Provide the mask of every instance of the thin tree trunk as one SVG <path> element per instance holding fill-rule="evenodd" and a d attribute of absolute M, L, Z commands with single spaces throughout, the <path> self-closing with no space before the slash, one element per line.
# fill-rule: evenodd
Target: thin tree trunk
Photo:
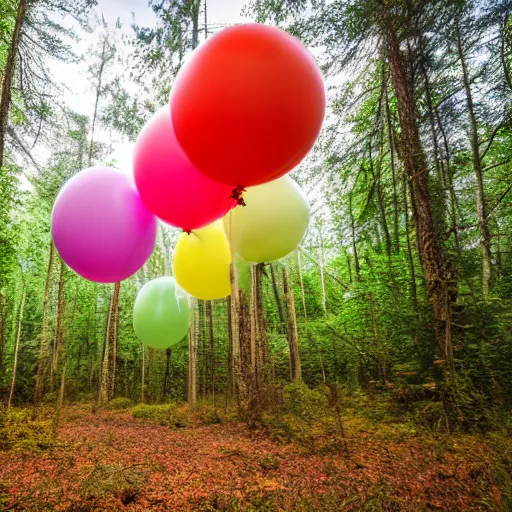
<path fill-rule="evenodd" d="M 230 276 L 231 282 L 230 315 L 230 328 L 232 344 L 231 352 L 232 356 L 232 388 L 238 401 L 240 390 L 240 382 L 241 362 L 240 358 L 241 354 L 240 350 L 241 346 L 240 325 L 240 296 L 238 288 L 238 284 L 236 275 L 236 271 L 233 264 L 231 264 Z"/>
<path fill-rule="evenodd" d="M 3 378 L 4 357 L 5 349 L 5 331 L 7 315 L 7 310 L 5 297 L 0 292 L 0 379 Z"/>
<path fill-rule="evenodd" d="M 44 393 L 44 383 L 47 370 L 49 355 L 49 320 L 48 315 L 50 299 L 52 274 L 54 257 L 54 247 L 53 240 L 50 244 L 50 251 L 45 286 L 42 317 L 42 328 L 40 346 L 38 358 L 37 370 L 34 397 L 34 402 L 37 407 Z"/>
<path fill-rule="evenodd" d="M 55 435 L 57 434 L 60 420 L 60 415 L 64 396 L 65 388 L 65 381 L 67 365 L 67 361 L 65 361 L 62 370 L 59 394 L 57 399 L 55 411 L 53 421 L 53 434 Z"/>
<path fill-rule="evenodd" d="M 320 246 L 319 244 L 318 253 L 319 263 L 321 283 L 322 299 L 322 308 L 325 315 L 327 313 L 326 300 L 325 274 L 324 273 L 324 259 L 323 242 L 323 238 L 320 230 L 319 236 Z"/>
<path fill-rule="evenodd" d="M 0 169 L 4 164 L 4 160 L 5 142 L 11 103 L 12 91 L 12 87 L 15 71 L 16 63 L 23 25 L 25 20 L 27 0 L 20 0 L 18 6 L 15 24 L 5 66 L 1 85 L 0 98 Z"/>
<path fill-rule="evenodd" d="M 191 306 L 192 319 L 188 337 L 188 374 L 187 397 L 188 404 L 193 407 L 197 402 L 197 358 L 198 332 L 198 314 L 196 304 L 192 303 Z"/>
<path fill-rule="evenodd" d="M 53 347 L 51 357 L 52 359 L 50 369 L 50 388 L 53 389 L 53 376 L 57 373 L 59 353 L 63 338 L 63 329 L 65 307 L 64 294 L 64 287 L 65 265 L 63 260 L 60 258 L 60 266 L 58 290 L 57 306 L 55 326 L 55 333 Z"/>
<path fill-rule="evenodd" d="M 478 219 L 478 226 L 480 234 L 480 246 L 482 258 L 482 294 L 485 299 L 489 297 L 492 271 L 491 264 L 491 238 L 487 218 L 487 212 L 485 195 L 483 178 L 482 161 L 480 155 L 478 129 L 471 90 L 469 74 L 464 54 L 462 41 L 459 28 L 457 23 L 457 44 L 458 52 L 463 74 L 463 79 L 466 96 L 467 106 L 471 129 L 470 130 L 470 138 L 474 168 L 477 184 L 476 202 Z"/>
<path fill-rule="evenodd" d="M 278 311 L 280 326 L 281 328 L 285 322 L 282 303 L 281 299 L 277 285 L 277 282 L 274 268 L 274 264 L 270 263 L 269 265 L 270 269 L 272 286 L 273 292 L 275 299 Z"/>
<path fill-rule="evenodd" d="M 399 226 L 399 214 L 396 169 L 394 135 L 392 127 L 391 113 L 389 103 L 389 97 L 386 89 L 385 100 L 386 116 L 388 132 L 388 137 L 390 152 L 390 163 L 392 176 L 393 198 L 393 215 L 394 237 L 394 244 L 395 252 L 398 254 L 400 250 L 399 237 L 400 239 Z"/>
<path fill-rule="evenodd" d="M 287 271 L 284 265 L 282 268 L 284 294 L 285 294 L 288 312 L 288 339 L 289 347 L 290 369 L 291 380 L 294 382 L 300 382 L 302 378 L 302 372 L 298 341 L 298 335 L 296 315 L 293 291 L 290 285 Z"/>
<path fill-rule="evenodd" d="M 208 334 L 210 355 L 210 367 L 211 387 L 212 399 L 214 408 L 215 407 L 216 391 L 216 384 L 215 380 L 216 374 L 215 349 L 214 329 L 213 316 L 213 310 L 211 301 L 206 301 L 206 317 L 208 330 Z"/>
<path fill-rule="evenodd" d="M 162 401 L 165 401 L 166 396 L 168 388 L 168 384 L 170 375 L 170 366 L 172 353 L 172 349 L 167 347 L 166 352 L 166 359 L 165 372 L 163 381 L 162 392 Z"/>
<path fill-rule="evenodd" d="M 360 280 L 360 266 L 357 248 L 356 242 L 355 223 L 353 212 L 352 203 L 352 191 L 349 194 L 349 212 L 351 228 L 352 247 L 353 251 L 355 267 L 356 275 L 356 280 Z"/>
<path fill-rule="evenodd" d="M 145 403 L 145 346 L 142 342 L 141 345 L 142 350 L 141 371 L 141 403 Z"/>
<path fill-rule="evenodd" d="M 14 351 L 14 355 L 13 370 L 10 391 L 7 406 L 7 408 L 9 411 L 14 393 L 16 380 L 18 361 L 19 349 L 20 344 L 21 332 L 24 310 L 26 294 L 25 287 L 22 293 L 22 295 L 19 312 L 19 318 L 17 328 L 16 339 Z"/>
<path fill-rule="evenodd" d="M 417 297 L 416 274 L 410 236 L 410 228 L 409 211 L 407 197 L 407 179 L 404 173 L 403 178 L 403 187 L 402 185 L 403 193 L 404 217 L 406 242 L 407 248 L 407 257 L 409 266 L 410 282 L 409 280 L 410 292 L 414 311 L 417 311 Z"/>
<path fill-rule="evenodd" d="M 102 93 L 102 85 L 103 73 L 105 65 L 110 59 L 108 59 L 106 54 L 107 46 L 107 39 L 105 36 L 103 43 L 100 66 L 98 72 L 98 80 L 96 88 L 96 92 L 95 103 L 91 127 L 90 142 L 88 154 L 88 166 L 90 167 L 92 163 L 93 152 L 94 148 L 94 136 L 98 110 L 99 101 Z"/>
<path fill-rule="evenodd" d="M 117 348 L 117 339 L 119 311 L 118 306 L 119 302 L 120 282 L 116 282 L 110 303 L 107 321 L 107 325 L 103 355 L 103 359 L 101 367 L 100 387 L 98 396 L 98 400 L 100 405 L 105 403 L 112 399 L 114 393 L 116 368 Z"/>
<path fill-rule="evenodd" d="M 301 295 L 304 314 L 304 317 L 306 321 L 307 319 L 307 314 L 306 301 L 302 269 L 302 264 L 300 250 L 297 249 L 296 251 L 298 275 L 299 275 L 299 279 L 301 291 Z M 323 265 L 322 268 L 323 270 Z"/>

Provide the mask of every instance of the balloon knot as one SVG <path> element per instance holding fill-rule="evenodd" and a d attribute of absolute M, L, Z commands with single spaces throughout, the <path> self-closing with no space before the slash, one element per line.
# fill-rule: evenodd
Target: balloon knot
<path fill-rule="evenodd" d="M 243 193 L 247 190 L 242 186 L 240 185 L 234 189 L 231 196 L 229 197 L 237 201 L 237 204 L 241 206 L 246 206 L 246 204 L 243 198 Z"/>
<path fill-rule="evenodd" d="M 184 230 L 184 233 L 188 234 L 189 235 L 190 235 L 192 231 L 190 230 L 185 230 L 184 228 L 183 232 Z"/>

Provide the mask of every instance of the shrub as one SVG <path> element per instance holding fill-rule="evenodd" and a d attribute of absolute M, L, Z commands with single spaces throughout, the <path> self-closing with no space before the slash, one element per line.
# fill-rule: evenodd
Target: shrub
<path fill-rule="evenodd" d="M 127 398 L 123 397 L 119 397 L 113 399 L 109 402 L 106 404 L 105 408 L 109 410 L 121 410 L 130 408 L 133 405 L 131 400 Z"/>
<path fill-rule="evenodd" d="M 134 418 L 145 419 L 160 425 L 167 426 L 174 428 L 182 428 L 187 426 L 187 418 L 183 411 L 179 411 L 176 405 L 172 404 L 160 405 L 153 405 L 141 404 L 133 408 L 132 415 Z"/>
<path fill-rule="evenodd" d="M 4 411 L 1 415 L 0 428 L 0 450 L 13 450 L 18 451 L 46 449 L 53 445 L 54 441 L 52 429 L 52 422 L 49 420 L 34 420 L 32 411 L 28 409 L 12 409 L 7 412 Z"/>
<path fill-rule="evenodd" d="M 328 398 L 326 392 L 329 389 L 323 387 L 315 389 L 310 389 L 303 383 L 292 383 L 286 385 L 283 390 L 284 410 L 289 413 L 309 421 L 320 417 L 325 410 L 328 404 Z"/>

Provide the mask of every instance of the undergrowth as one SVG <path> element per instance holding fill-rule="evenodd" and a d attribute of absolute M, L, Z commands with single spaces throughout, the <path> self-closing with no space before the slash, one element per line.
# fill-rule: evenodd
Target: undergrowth
<path fill-rule="evenodd" d="M 13 408 L 8 411 L 4 409 L 0 410 L 0 450 L 22 451 L 47 449 L 55 444 L 52 428 L 52 421 L 49 419 L 40 419 L 34 417 L 34 411 L 30 409 L 17 409 Z"/>

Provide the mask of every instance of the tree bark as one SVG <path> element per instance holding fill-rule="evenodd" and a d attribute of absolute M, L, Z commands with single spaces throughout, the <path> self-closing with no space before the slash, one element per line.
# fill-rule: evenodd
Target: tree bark
<path fill-rule="evenodd" d="M 468 114 L 470 122 L 470 139 L 473 161 L 473 165 L 477 183 L 476 203 L 478 220 L 478 226 L 480 234 L 480 246 L 482 258 L 482 294 L 485 299 L 489 297 L 492 273 L 491 262 L 491 238 L 487 218 L 487 211 L 483 179 L 482 160 L 480 155 L 478 129 L 471 89 L 469 73 L 465 58 L 461 36 L 458 23 L 456 27 L 457 33 L 457 42 L 458 54 L 462 69 L 464 86 L 466 95 Z"/>
<path fill-rule="evenodd" d="M 65 310 L 64 289 L 65 265 L 63 260 L 60 258 L 60 266 L 58 290 L 57 306 L 55 326 L 55 331 L 54 342 L 52 348 L 50 372 L 50 388 L 53 388 L 53 377 L 57 372 L 59 353 L 64 335 L 63 331 L 64 317 Z"/>
<path fill-rule="evenodd" d="M 17 328 L 16 339 L 14 351 L 14 357 L 12 377 L 10 391 L 7 406 L 8 411 L 13 400 L 12 399 L 14 394 L 17 372 L 19 350 L 24 309 L 25 304 L 26 292 L 24 287 L 22 295 L 19 311 L 19 318 Z"/>
<path fill-rule="evenodd" d="M 107 320 L 107 325 L 103 355 L 103 359 L 101 367 L 100 386 L 98 397 L 98 401 L 100 405 L 105 403 L 112 399 L 114 393 L 115 381 L 117 350 L 118 314 L 119 295 L 120 287 L 120 281 L 115 284 L 113 295 L 110 302 Z"/>
<path fill-rule="evenodd" d="M 197 402 L 197 363 L 198 337 L 198 314 L 196 304 L 192 303 L 191 306 L 192 319 L 188 337 L 188 374 L 187 397 L 188 404 L 193 407 Z"/>
<path fill-rule="evenodd" d="M 34 398 L 34 402 L 37 407 L 44 393 L 44 384 L 47 370 L 49 355 L 49 321 L 48 314 L 50 299 L 52 274 L 54 258 L 54 248 L 53 241 L 50 242 L 50 251 L 45 286 L 42 317 L 42 328 L 39 353 L 38 359 Z"/>
<path fill-rule="evenodd" d="M 20 0 L 18 6 L 17 14 L 6 63 L 1 84 L 0 99 L 0 167 L 4 166 L 4 158 L 5 144 L 12 94 L 12 84 L 14 77 L 16 63 L 23 25 L 25 20 L 27 0 Z"/>
<path fill-rule="evenodd" d="M 211 390 L 213 405 L 215 408 L 215 402 L 216 384 L 215 380 L 216 374 L 215 347 L 214 330 L 212 301 L 206 301 L 206 315 L 208 334 L 210 357 L 210 370 L 211 386 Z"/>
<path fill-rule="evenodd" d="M 447 262 L 444 247 L 440 245 L 432 212 L 428 180 L 428 169 L 420 138 L 416 114 L 413 82 L 407 73 L 407 67 L 404 60 L 393 24 L 389 19 L 388 35 L 390 68 L 393 87 L 396 93 L 401 136 L 402 154 L 405 172 L 412 186 L 415 201 L 414 216 L 428 292 L 433 306 L 434 327 L 440 356 L 451 363 L 453 359 L 451 341 L 451 329 L 452 305 L 456 298 L 456 280 Z"/>
<path fill-rule="evenodd" d="M 324 264 L 323 238 L 321 230 L 319 234 L 319 238 L 320 244 L 318 250 L 319 265 L 320 271 L 321 286 L 322 296 L 322 308 L 325 315 L 327 313 L 326 300 L 326 289 L 325 285 Z"/>
<path fill-rule="evenodd" d="M 277 285 L 277 282 L 274 268 L 274 264 L 270 263 L 269 265 L 271 274 L 271 279 L 273 292 L 277 306 L 279 319 L 280 323 L 281 328 L 285 322 L 282 303 L 281 299 Z"/>
<path fill-rule="evenodd" d="M 167 347 L 166 352 L 166 358 L 165 371 L 163 380 L 162 393 L 162 401 L 165 401 L 166 396 L 168 388 L 168 384 L 170 376 L 170 368 L 172 353 L 172 349 Z"/>
<path fill-rule="evenodd" d="M 349 211 L 351 230 L 351 237 L 354 259 L 356 276 L 356 280 L 360 280 L 360 265 L 357 248 L 356 242 L 355 223 L 353 212 L 352 203 L 352 192 L 349 192 Z"/>
<path fill-rule="evenodd" d="M 287 271 L 285 265 L 282 268 L 284 294 L 285 294 L 288 312 L 288 339 L 289 347 L 290 369 L 290 374 L 292 382 L 300 382 L 302 378 L 302 372 L 298 341 L 298 335 L 294 296 L 289 280 Z"/>

